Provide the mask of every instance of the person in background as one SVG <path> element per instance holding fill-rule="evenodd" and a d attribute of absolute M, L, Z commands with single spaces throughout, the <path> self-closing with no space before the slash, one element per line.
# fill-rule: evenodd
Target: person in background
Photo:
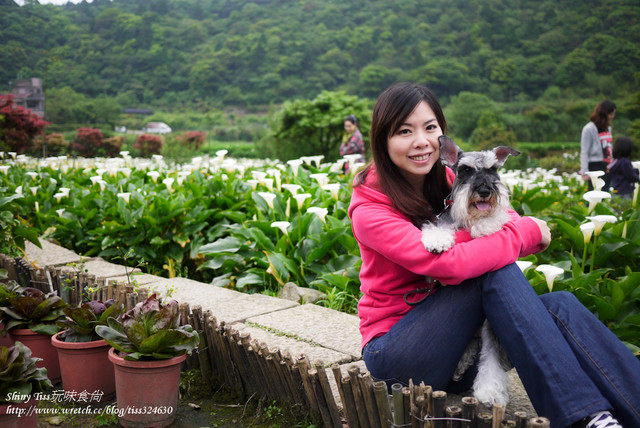
<path fill-rule="evenodd" d="M 340 147 L 340 155 L 343 156 L 349 154 L 359 154 L 362 156 L 355 162 L 365 162 L 365 146 L 364 142 L 357 118 L 353 115 L 348 115 L 344 120 L 344 127 L 346 135 L 346 139 L 342 143 Z M 345 164 L 345 173 L 348 173 L 348 165 Z"/>
<path fill-rule="evenodd" d="M 421 226 L 427 221 L 435 221 L 445 208 L 444 200 L 451 191 L 454 172 L 441 163 L 439 137 L 447 132 L 447 124 L 437 97 L 426 87 L 410 83 L 399 83 L 390 87 L 379 96 L 373 111 L 370 135 L 372 159 L 355 177 L 349 210 L 353 232 L 361 251 L 362 264 L 360 275 L 362 296 L 358 304 L 363 359 L 372 377 L 390 384 L 398 382 L 407 385 L 410 380 L 454 393 L 469 390 L 478 368 L 470 369 L 459 382 L 452 379 L 458 362 L 468 344 L 485 319 L 489 321 L 515 367 L 538 414 L 549 418 L 553 428 L 638 428 L 640 419 L 640 360 L 596 317 L 571 292 L 559 291 L 538 295 L 515 262 L 520 257 L 545 250 L 551 241 L 551 232 L 545 221 L 532 217 L 521 217 L 511 210 L 511 220 L 494 234 L 472 239 L 468 230 L 457 230 L 455 246 L 440 254 L 429 253 L 423 245 Z M 426 277 L 436 281 L 427 284 Z"/>
<path fill-rule="evenodd" d="M 581 172 L 583 179 L 589 183 L 589 190 L 593 190 L 589 176 L 584 173 L 588 171 L 604 171 L 605 175 L 603 177 L 605 184 L 602 190 L 608 191 L 610 184 L 610 177 L 607 171 L 607 167 L 612 160 L 612 135 L 611 122 L 615 116 L 616 106 L 614 102 L 609 100 L 604 100 L 596 106 L 590 117 L 590 121 L 583 127 L 581 135 Z"/>
<path fill-rule="evenodd" d="M 633 143 L 630 137 L 623 136 L 617 138 L 613 147 L 613 160 L 608 167 L 611 178 L 611 185 L 614 194 L 625 199 L 632 199 L 634 190 L 634 183 L 638 183 L 640 180 L 638 169 L 634 169 L 630 159 L 633 148 Z"/>

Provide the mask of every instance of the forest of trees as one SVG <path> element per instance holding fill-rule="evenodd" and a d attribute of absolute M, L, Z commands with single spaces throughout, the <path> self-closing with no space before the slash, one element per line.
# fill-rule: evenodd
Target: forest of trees
<path fill-rule="evenodd" d="M 340 90 L 363 97 L 374 97 L 392 81 L 407 80 L 430 84 L 438 95 L 445 98 L 465 90 L 485 94 L 497 101 L 538 98 L 550 86 L 573 90 L 584 96 L 603 93 L 624 94 L 637 87 L 632 74 L 640 69 L 640 1 L 636 0 L 474 0 L 298 0 L 97 0 L 64 6 L 42 5 L 32 0 L 20 8 L 13 0 L 0 0 L 0 91 L 9 89 L 9 83 L 19 77 L 42 76 L 50 89 L 68 87 L 87 97 L 112 96 L 122 105 L 150 105 L 201 102 L 222 105 L 263 105 L 299 97 L 312 98 L 324 90 Z"/>
<path fill-rule="evenodd" d="M 513 116 L 499 119 L 514 129 L 514 115 L 529 115 L 527 127 L 516 131 L 518 139 L 528 141 L 574 138 L 594 105 L 604 97 L 616 100 L 618 129 L 628 130 L 629 124 L 640 117 L 638 94 L 640 83 L 640 0 L 391 0 L 96 0 L 63 6 L 41 5 L 35 0 L 26 0 L 23 7 L 10 0 L 0 0 L 0 93 L 8 91 L 17 78 L 41 77 L 45 84 L 50 122 L 111 122 L 121 107 L 152 107 L 164 111 L 201 111 L 231 107 L 263 109 L 294 99 L 311 99 L 326 91 L 337 91 L 371 100 L 393 81 L 412 81 L 430 85 L 445 104 L 457 102 L 460 108 L 450 114 L 464 120 L 465 99 L 481 105 L 498 103 L 497 113 Z M 475 121 L 463 135 L 468 137 L 476 125 Z M 496 121 L 493 112 L 482 120 Z"/>

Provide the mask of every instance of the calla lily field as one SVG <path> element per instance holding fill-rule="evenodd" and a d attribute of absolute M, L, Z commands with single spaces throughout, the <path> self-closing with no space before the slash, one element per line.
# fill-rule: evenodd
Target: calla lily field
<path fill-rule="evenodd" d="M 41 159 L 4 154 L 0 163 L 1 215 L 22 236 L 49 239 L 84 256 L 97 257 L 141 267 L 146 272 L 165 277 L 182 276 L 244 292 L 275 294 L 287 282 L 320 290 L 327 295 L 319 304 L 355 314 L 359 291 L 360 252 L 347 214 L 354 172 L 361 166 L 349 157 L 325 164 L 321 155 L 285 161 L 229 159 L 223 149 L 213 157 L 196 157 L 187 164 L 173 164 L 156 155 L 149 159 L 133 158 L 123 151 L 118 158 L 75 159 L 63 157 Z M 504 171 L 501 177 L 510 189 L 512 207 L 521 215 L 532 215 L 548 221 L 552 232 L 552 244 L 542 253 L 522 258 L 518 264 L 538 294 L 562 290 L 570 291 L 640 357 L 640 214 L 637 186 L 633 200 L 624 200 L 601 190 L 603 181 L 592 176 L 594 190 L 587 193 L 587 183 L 578 175 L 538 169 Z M 343 172 L 347 162 L 349 174 Z"/>

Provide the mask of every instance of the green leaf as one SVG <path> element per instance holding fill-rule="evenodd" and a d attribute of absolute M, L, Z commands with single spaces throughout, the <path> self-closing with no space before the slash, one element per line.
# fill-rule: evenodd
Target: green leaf
<path fill-rule="evenodd" d="M 218 240 L 212 243 L 204 245 L 200 248 L 200 253 L 207 255 L 226 252 L 227 253 L 234 253 L 238 251 L 244 244 L 241 240 L 233 236 L 229 236 Z"/>

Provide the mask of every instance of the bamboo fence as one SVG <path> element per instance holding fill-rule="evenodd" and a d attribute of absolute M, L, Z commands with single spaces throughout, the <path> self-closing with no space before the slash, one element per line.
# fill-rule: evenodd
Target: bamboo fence
<path fill-rule="evenodd" d="M 198 305 L 191 307 L 184 302 L 180 306 L 181 322 L 191 324 L 202 336 L 198 350 L 188 357 L 183 366 L 184 370 L 199 368 L 206 381 L 222 383 L 243 398 L 256 395 L 264 399 L 300 405 L 307 409 L 318 425 L 337 428 L 393 428 L 400 427 L 423 428 L 500 428 L 505 427 L 526 428 L 550 428 L 549 420 L 543 417 L 530 417 L 523 411 L 514 412 L 513 419 L 506 419 L 504 405 L 494 405 L 490 412 L 481 410 L 478 400 L 472 397 L 463 397 L 457 405 L 447 404 L 447 392 L 435 390 L 425 384 L 404 386 L 398 383 L 388 386 L 385 382 L 374 380 L 368 372 L 352 364 L 344 371 L 337 363 L 327 367 L 323 360 L 310 361 L 306 354 L 295 355 L 252 339 L 248 333 L 240 332 Z M 87 273 L 52 267 L 35 268 L 23 259 L 10 257 L 0 254 L 0 267 L 7 269 L 10 278 L 25 286 L 31 286 L 46 292 L 56 291 L 67 303 L 78 304 L 85 297 L 102 300 L 115 299 L 130 309 L 149 295 L 145 288 L 136 289 L 127 283 L 114 283 Z M 339 398 L 339 402 L 334 395 L 327 372 L 332 372 Z M 91 294 L 85 291 L 87 287 L 95 289 Z"/>

